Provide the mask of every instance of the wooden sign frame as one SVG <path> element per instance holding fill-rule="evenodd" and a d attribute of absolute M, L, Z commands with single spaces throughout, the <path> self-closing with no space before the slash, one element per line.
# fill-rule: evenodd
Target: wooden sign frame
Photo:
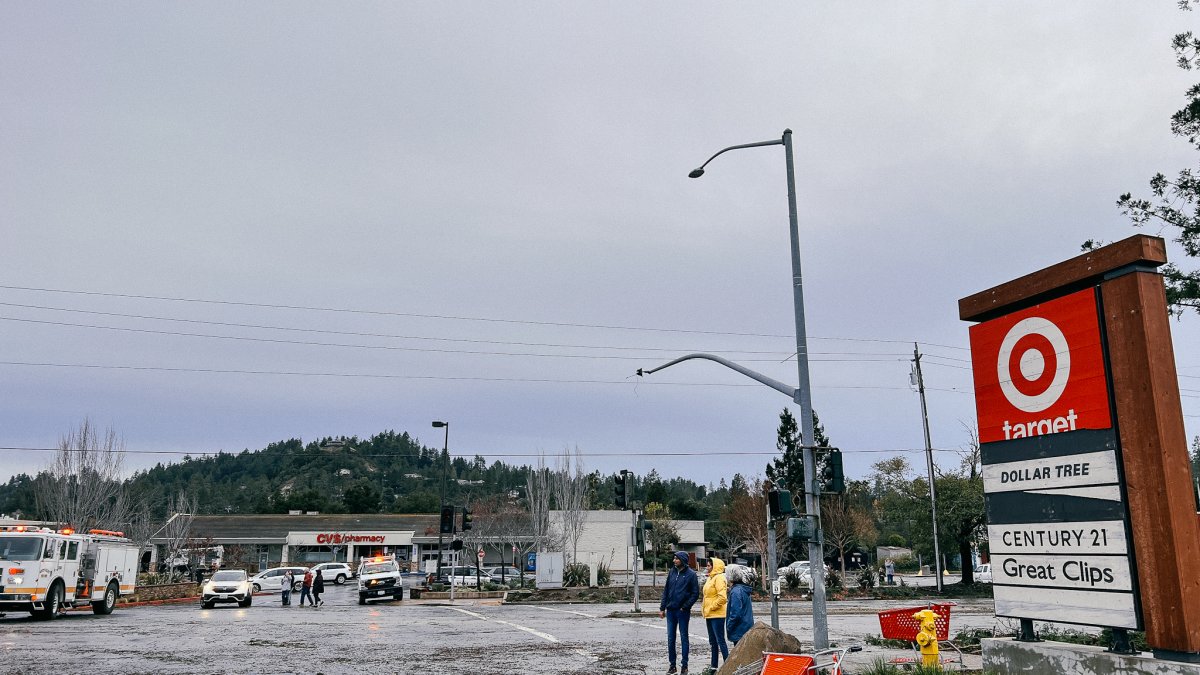
<path fill-rule="evenodd" d="M 980 323 L 1094 286 L 1100 294 L 1117 433 L 1122 452 L 1122 469 L 1137 570 L 1136 579 L 1148 641 L 1158 657 L 1200 663 L 1200 515 L 1193 490 L 1164 286 L 1157 268 L 1166 263 L 1166 245 L 1162 238 L 1137 235 L 959 300 L 960 319 Z"/>

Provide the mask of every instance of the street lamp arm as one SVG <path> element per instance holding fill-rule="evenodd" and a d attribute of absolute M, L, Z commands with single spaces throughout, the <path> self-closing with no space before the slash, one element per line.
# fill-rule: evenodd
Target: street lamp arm
<path fill-rule="evenodd" d="M 710 162 L 718 156 L 728 151 L 739 149 L 758 147 L 773 145 L 783 145 L 784 141 L 782 138 L 777 140 L 765 141 L 731 146 L 720 150 L 703 163 L 700 167 L 692 171 L 688 177 L 696 178 L 703 175 L 704 169 Z"/>
<path fill-rule="evenodd" d="M 782 393 L 795 400 L 797 396 L 797 389 L 719 356 L 705 353 L 694 353 L 676 359 L 652 369 L 638 369 L 637 376 L 648 375 L 684 361 L 695 359 L 710 360 L 745 375 Z"/>

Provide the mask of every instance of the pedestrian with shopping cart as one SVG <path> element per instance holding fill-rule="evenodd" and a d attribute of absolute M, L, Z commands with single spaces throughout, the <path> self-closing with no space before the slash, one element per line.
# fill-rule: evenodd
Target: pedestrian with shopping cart
<path fill-rule="evenodd" d="M 725 577 L 725 564 L 721 559 L 713 557 L 707 560 L 707 575 L 703 590 L 702 613 L 706 623 L 710 648 L 710 670 L 715 671 L 718 666 L 718 656 L 727 661 L 729 652 L 726 640 L 726 610 L 728 598 L 727 591 L 727 581 Z"/>
<path fill-rule="evenodd" d="M 660 602 L 660 618 L 665 618 L 667 623 L 667 644 L 669 663 L 668 675 L 688 675 L 689 638 L 688 629 L 691 609 L 700 595 L 697 575 L 690 567 L 690 557 L 686 551 L 677 551 L 672 560 L 673 568 L 669 573 L 663 588 L 662 598 Z M 676 669 L 676 630 L 678 630 L 681 646 L 680 670 Z"/>

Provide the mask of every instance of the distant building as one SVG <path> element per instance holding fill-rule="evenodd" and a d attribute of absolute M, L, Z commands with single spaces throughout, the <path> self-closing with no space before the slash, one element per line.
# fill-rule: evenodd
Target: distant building
<path fill-rule="evenodd" d="M 394 555 L 415 571 L 437 562 L 439 514 L 328 514 L 294 511 L 287 514 L 231 514 L 195 516 L 191 524 L 189 546 L 224 546 L 223 565 L 258 570 L 281 565 L 310 565 L 331 560 L 356 564 L 360 558 L 377 555 Z M 633 515 L 631 511 L 589 510 L 577 548 L 578 562 L 606 564 L 613 571 L 631 571 L 635 553 L 632 540 Z M 467 549 L 451 552 L 450 543 L 463 534 L 442 537 L 444 564 L 474 564 L 476 549 L 484 550 L 484 566 L 519 563 L 518 553 L 531 547 L 527 541 L 514 551 L 509 538 L 487 534 L 482 522 L 475 523 L 481 527 L 466 538 Z M 693 552 L 698 559 L 706 557 L 703 521 L 673 521 L 681 538 L 677 549 Z M 166 558 L 166 540 L 161 537 L 152 540 L 154 548 L 149 565 Z M 551 527 L 561 528 L 562 511 L 550 512 Z M 575 551 L 564 551 L 569 559 Z"/>
<path fill-rule="evenodd" d="M 593 510 L 587 512 L 577 551 L 566 550 L 567 558 L 576 553 L 578 562 L 603 562 L 610 570 L 624 572 L 632 570 L 636 555 L 634 544 L 632 540 L 634 523 L 632 511 Z M 703 520 L 676 520 L 672 521 L 678 532 L 680 540 L 675 550 L 684 550 L 695 554 L 698 560 L 707 557 Z M 563 521 L 563 511 L 550 511 L 550 522 L 553 529 L 561 530 Z"/>

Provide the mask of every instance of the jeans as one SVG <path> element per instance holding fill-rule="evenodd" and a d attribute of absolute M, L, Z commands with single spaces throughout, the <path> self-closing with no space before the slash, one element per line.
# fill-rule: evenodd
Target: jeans
<path fill-rule="evenodd" d="M 308 597 L 310 604 L 314 603 L 310 594 L 311 588 L 307 586 L 302 586 L 299 604 L 302 607 L 306 598 Z"/>
<path fill-rule="evenodd" d="M 281 592 L 282 605 L 290 605 L 291 591 L 291 586 L 284 587 Z"/>
<path fill-rule="evenodd" d="M 676 662 L 675 646 L 676 642 L 676 627 L 678 627 L 681 644 L 681 667 L 688 668 L 689 644 L 688 628 L 690 617 L 690 611 L 682 609 L 666 609 L 666 614 L 668 641 L 668 657 L 670 665 L 674 666 Z"/>
<path fill-rule="evenodd" d="M 708 632 L 708 637 L 711 649 L 710 666 L 715 670 L 718 666 L 718 650 L 722 659 L 727 660 L 729 653 L 725 637 L 726 637 L 725 627 L 726 617 L 720 617 L 718 618 L 711 618 L 706 620 Z"/>
<path fill-rule="evenodd" d="M 313 590 L 311 599 L 313 604 L 317 604 L 321 602 L 320 597 L 320 592 Z"/>

